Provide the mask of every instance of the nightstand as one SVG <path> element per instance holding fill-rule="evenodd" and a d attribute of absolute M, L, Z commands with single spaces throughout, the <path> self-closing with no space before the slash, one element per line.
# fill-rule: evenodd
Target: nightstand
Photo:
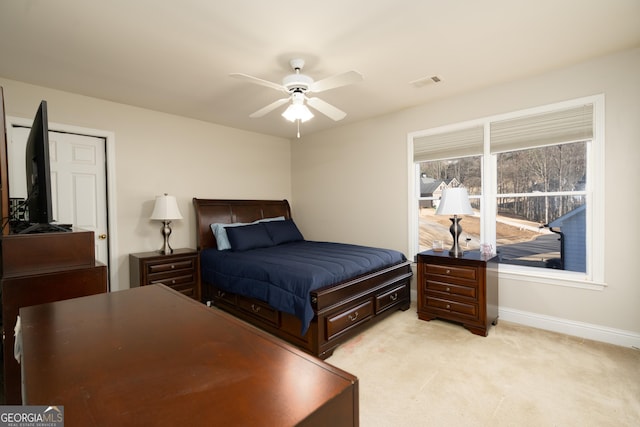
<path fill-rule="evenodd" d="M 486 256 L 477 251 L 465 252 L 463 256 L 458 258 L 449 256 L 448 251 L 438 252 L 426 251 L 417 254 L 418 284 L 418 317 L 423 320 L 431 320 L 439 318 L 461 323 L 466 328 L 476 335 L 486 336 L 491 324 L 496 324 L 498 317 L 498 257 L 494 255 Z"/>
<path fill-rule="evenodd" d="M 130 288 L 160 283 L 198 301 L 201 297 L 199 254 L 195 249 L 175 249 L 172 254 L 166 255 L 156 251 L 130 254 Z"/>

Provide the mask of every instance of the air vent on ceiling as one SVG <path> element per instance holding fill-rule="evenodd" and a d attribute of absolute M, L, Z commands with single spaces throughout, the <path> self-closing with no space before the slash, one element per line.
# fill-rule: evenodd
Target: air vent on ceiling
<path fill-rule="evenodd" d="M 417 88 L 423 87 L 427 85 L 433 84 L 441 82 L 442 79 L 438 76 L 436 75 L 432 75 L 434 76 L 429 76 L 418 79 L 410 82 L 409 84 L 412 85 Z"/>

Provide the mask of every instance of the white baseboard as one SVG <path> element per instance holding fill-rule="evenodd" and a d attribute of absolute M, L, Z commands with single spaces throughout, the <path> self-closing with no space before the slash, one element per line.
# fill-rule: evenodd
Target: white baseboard
<path fill-rule="evenodd" d="M 634 332 L 581 322 L 533 313 L 505 307 L 499 307 L 499 320 L 503 320 L 523 325 L 579 337 L 626 347 L 640 349 L 640 334 Z M 410 292 L 412 302 L 417 301 L 417 293 L 413 288 Z"/>
<path fill-rule="evenodd" d="M 634 332 L 581 322 L 513 309 L 509 308 L 499 307 L 499 319 L 528 326 L 592 340 L 608 343 L 625 347 L 629 347 L 640 349 L 640 334 Z"/>

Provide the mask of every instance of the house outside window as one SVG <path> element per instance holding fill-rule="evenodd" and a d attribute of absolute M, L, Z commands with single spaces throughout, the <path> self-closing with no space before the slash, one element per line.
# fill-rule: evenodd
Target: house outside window
<path fill-rule="evenodd" d="M 577 284 L 603 281 L 603 158 L 604 96 L 596 96 L 409 134 L 409 139 L 414 171 L 412 187 L 412 246 L 415 253 L 430 249 L 434 240 L 443 240 L 447 249 L 452 243 L 449 218 L 434 215 L 443 189 L 460 186 L 467 188 L 475 215 L 463 217 L 461 223 L 463 231 L 459 241 L 463 250 L 478 250 L 481 243 L 490 244 L 499 255 L 501 274 L 540 275 Z"/>

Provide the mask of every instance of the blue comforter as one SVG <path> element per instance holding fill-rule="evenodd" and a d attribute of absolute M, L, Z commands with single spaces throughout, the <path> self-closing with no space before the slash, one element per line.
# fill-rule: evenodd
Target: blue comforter
<path fill-rule="evenodd" d="M 264 301 L 274 308 L 297 316 L 302 321 L 302 335 L 305 334 L 314 315 L 310 300 L 310 291 L 345 281 L 351 278 L 405 261 L 405 256 L 399 251 L 346 244 L 324 242 L 298 241 L 270 247 L 238 252 L 207 249 L 201 252 L 201 266 L 202 280 L 230 292 Z"/>

